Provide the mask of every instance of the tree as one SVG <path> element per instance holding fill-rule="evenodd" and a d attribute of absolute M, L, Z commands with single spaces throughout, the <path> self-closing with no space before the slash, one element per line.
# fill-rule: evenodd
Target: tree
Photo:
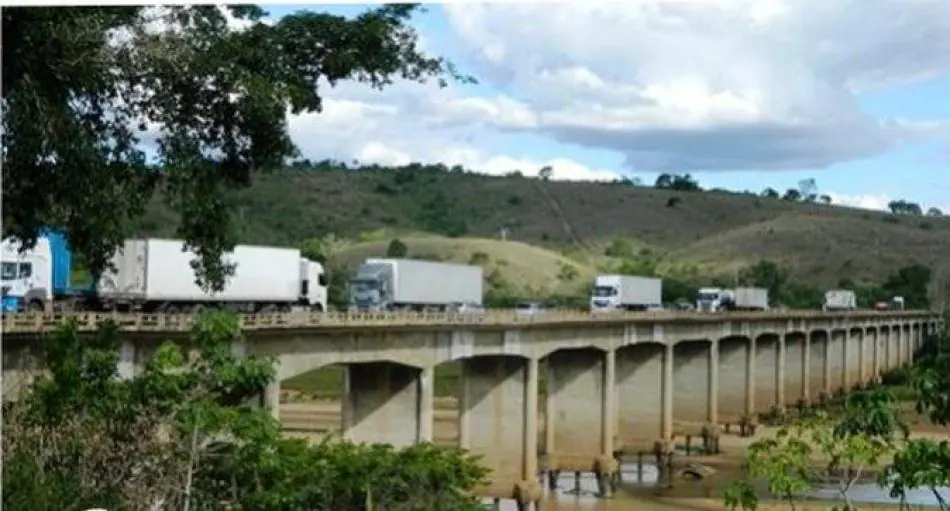
<path fill-rule="evenodd" d="M 277 167 L 297 153 L 287 131 L 286 113 L 321 111 L 320 84 L 352 79 L 381 89 L 399 78 L 422 82 L 434 76 L 444 86 L 446 77 L 469 81 L 444 60 L 427 56 L 419 50 L 417 33 L 406 23 L 418 6 L 393 4 L 372 9 L 354 18 L 310 12 L 291 14 L 270 25 L 261 21 L 264 11 L 253 5 L 220 8 L 211 6 L 26 8 L 3 8 L 3 222 L 4 236 L 15 235 L 31 248 L 43 227 L 60 230 L 95 275 L 100 274 L 152 197 L 161 196 L 181 217 L 176 231 L 197 254 L 194 264 L 198 284 L 219 291 L 234 268 L 219 257 L 235 245 L 230 191 L 249 186 L 253 173 Z M 148 165 L 142 142 L 153 137 L 159 165 Z"/>
<path fill-rule="evenodd" d="M 185 347 L 166 342 L 140 374 L 129 380 L 116 379 L 119 333 L 115 326 L 106 326 L 90 339 L 80 339 L 74 324 L 65 326 L 44 340 L 51 375 L 40 380 L 3 420 L 3 507 L 11 509 L 149 509 L 161 501 L 163 509 L 366 509 L 479 509 L 470 491 L 487 473 L 473 458 L 457 450 L 422 444 L 399 450 L 383 445 L 359 445 L 333 439 L 315 445 L 281 436 L 279 423 L 264 409 L 244 404 L 259 394 L 274 376 L 272 360 L 250 357 L 238 360 L 231 352 L 231 343 L 243 341 L 235 316 L 217 313 L 202 316 Z"/>
<path fill-rule="evenodd" d="M 888 208 L 892 214 L 900 215 L 922 216 L 922 209 L 919 204 L 902 200 L 895 200 L 888 203 Z"/>
<path fill-rule="evenodd" d="M 814 178 L 810 178 L 799 181 L 798 184 L 799 200 L 810 203 L 815 202 L 818 196 L 818 187 Z"/>
<path fill-rule="evenodd" d="M 790 188 L 783 194 L 782 199 L 788 201 L 797 202 L 803 199 L 800 191 L 795 189 Z"/>
<path fill-rule="evenodd" d="M 761 197 L 772 198 L 779 198 L 780 194 L 774 189 L 770 187 L 765 189 L 761 192 Z"/>
<path fill-rule="evenodd" d="M 674 176 L 670 174 L 666 173 L 661 173 L 657 178 L 654 183 L 654 187 L 658 189 L 669 189 L 671 188 Z"/>
<path fill-rule="evenodd" d="M 553 176 L 553 168 L 550 166 L 544 166 L 539 170 L 538 175 L 541 179 L 546 181 L 551 179 Z"/>
<path fill-rule="evenodd" d="M 725 491 L 724 500 L 729 509 L 758 510 L 758 498 L 754 490 L 753 479 L 765 479 L 771 493 L 785 502 L 794 510 L 799 499 L 814 488 L 815 482 L 826 476 L 837 476 L 839 498 L 846 503 L 844 509 L 855 510 L 851 500 L 851 490 L 865 472 L 896 451 L 897 446 L 893 437 L 893 430 L 874 429 L 889 422 L 868 421 L 864 416 L 868 413 L 879 417 L 887 414 L 874 409 L 881 405 L 889 409 L 890 401 L 878 395 L 853 401 L 844 411 L 841 422 L 836 422 L 823 412 L 789 427 L 782 428 L 773 436 L 757 441 L 750 445 L 745 463 L 747 477 L 733 482 Z"/>
<path fill-rule="evenodd" d="M 764 288 L 768 290 L 770 299 L 774 302 L 781 300 L 784 289 L 784 285 L 788 278 L 788 270 L 771 261 L 762 260 L 754 265 L 744 269 L 740 272 L 739 279 L 743 285 L 749 285 Z"/>
<path fill-rule="evenodd" d="M 392 239 L 387 248 L 386 255 L 388 257 L 397 258 L 401 258 L 405 257 L 408 253 L 408 249 L 407 245 L 397 238 Z"/>
<path fill-rule="evenodd" d="M 927 216 L 934 217 L 939 217 L 943 216 L 943 214 L 942 210 L 936 207 L 932 207 L 927 210 Z"/>
<path fill-rule="evenodd" d="M 819 201 L 824 204 L 829 205 L 833 203 L 832 199 L 829 195 L 825 194 L 823 194 L 819 196 Z"/>

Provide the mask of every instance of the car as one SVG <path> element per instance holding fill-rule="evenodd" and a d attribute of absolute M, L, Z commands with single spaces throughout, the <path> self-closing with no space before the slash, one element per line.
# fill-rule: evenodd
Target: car
<path fill-rule="evenodd" d="M 544 311 L 543 307 L 540 303 L 536 302 L 521 302 L 515 305 L 515 310 L 518 315 L 536 315 L 541 313 Z"/>

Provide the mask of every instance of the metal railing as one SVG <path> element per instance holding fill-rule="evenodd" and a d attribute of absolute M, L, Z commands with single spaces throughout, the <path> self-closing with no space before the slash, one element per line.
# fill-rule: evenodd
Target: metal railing
<path fill-rule="evenodd" d="M 532 315 L 520 314 L 514 310 L 492 310 L 476 313 L 423 312 L 419 313 L 319 313 L 297 312 L 266 314 L 238 314 L 240 325 L 246 330 L 376 328 L 461 326 L 514 326 L 572 324 L 625 324 L 667 322 L 702 322 L 837 319 L 845 320 L 923 318 L 936 317 L 936 313 L 920 310 L 890 311 L 863 310 L 843 312 L 825 312 L 813 310 L 788 310 L 782 311 L 705 313 L 690 311 L 627 312 L 595 313 L 579 310 L 561 310 L 553 309 Z M 192 328 L 198 316 L 189 314 L 101 313 L 72 313 L 68 314 L 5 314 L 2 321 L 3 333 L 25 333 L 50 331 L 67 321 L 74 320 L 80 330 L 93 330 L 103 323 L 111 320 L 127 331 L 177 332 L 186 331 Z"/>

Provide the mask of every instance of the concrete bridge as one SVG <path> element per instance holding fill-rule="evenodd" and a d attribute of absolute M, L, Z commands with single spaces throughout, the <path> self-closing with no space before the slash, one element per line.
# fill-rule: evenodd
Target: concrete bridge
<path fill-rule="evenodd" d="M 441 314 L 381 315 L 295 314 L 241 317 L 247 340 L 234 348 L 240 354 L 275 357 L 279 379 L 266 390 L 263 403 L 278 417 L 280 381 L 335 363 L 346 367 L 342 422 L 343 435 L 355 441 L 386 442 L 399 446 L 433 440 L 433 370 L 441 364 L 461 360 L 459 400 L 459 445 L 481 456 L 492 472 L 486 495 L 532 502 L 539 497 L 539 459 L 546 471 L 591 471 L 607 477 L 617 467 L 612 455 L 618 450 L 641 445 L 670 447 L 677 433 L 729 422 L 873 380 L 883 371 L 907 363 L 926 335 L 943 326 L 939 314 L 926 311 L 858 311 L 842 313 L 807 311 L 708 314 L 671 312 L 594 315 L 584 312 L 556 311 L 537 316 L 521 316 L 505 311 L 478 315 Z M 121 315 L 89 315 L 77 317 L 82 329 L 90 329 L 110 317 L 129 331 L 121 353 L 120 374 L 131 376 L 161 341 L 185 335 L 195 319 L 189 316 Z M 36 334 L 54 329 L 62 318 L 9 316 L 3 319 L 3 383 L 5 394 L 42 367 Z M 546 368 L 547 395 L 539 399 L 540 364 Z M 546 421 L 541 429 L 537 418 L 543 409 Z"/>

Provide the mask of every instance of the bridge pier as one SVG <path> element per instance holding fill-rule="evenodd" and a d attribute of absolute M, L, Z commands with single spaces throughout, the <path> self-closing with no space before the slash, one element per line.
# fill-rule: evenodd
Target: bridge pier
<path fill-rule="evenodd" d="M 849 351 L 847 331 L 841 330 L 833 330 L 826 334 L 827 349 L 826 354 L 827 358 L 825 366 L 828 373 L 828 382 L 826 386 L 826 392 L 832 394 L 841 389 L 847 389 L 849 380 L 848 368 L 849 364 L 848 359 Z"/>
<path fill-rule="evenodd" d="M 754 347 L 753 341 L 744 337 L 726 337 L 713 344 L 713 351 L 718 350 L 718 365 L 709 368 L 717 374 L 711 375 L 711 379 L 718 377 L 719 383 L 717 391 L 710 399 L 718 402 L 718 421 L 725 423 L 737 423 L 742 416 L 754 405 L 754 397 L 750 391 L 754 391 L 754 384 L 752 380 L 755 369 L 755 358 L 752 351 Z M 717 424 L 710 413 L 708 419 L 713 424 Z"/>
<path fill-rule="evenodd" d="M 616 421 L 616 354 L 613 350 L 604 351 L 589 349 L 571 349 L 554 352 L 548 358 L 548 369 L 544 461 L 542 470 L 548 473 L 549 486 L 553 487 L 560 472 L 591 472 L 608 480 L 617 471 L 613 457 Z"/>
<path fill-rule="evenodd" d="M 828 344 L 827 333 L 823 331 L 812 331 L 808 337 L 808 375 L 806 379 L 808 388 L 808 398 L 814 402 L 822 393 L 830 391 L 830 366 L 828 363 Z"/>
<path fill-rule="evenodd" d="M 719 391 L 718 350 L 714 343 L 706 340 L 688 340 L 674 344 L 673 351 L 673 418 L 679 425 L 697 429 L 705 422 L 719 424 L 718 395 Z"/>
<path fill-rule="evenodd" d="M 430 441 L 432 428 L 432 397 L 431 372 L 400 364 L 385 362 L 347 364 L 344 379 L 344 392 L 342 406 L 342 431 L 346 439 L 358 442 L 391 444 L 397 447 L 405 447 L 421 441 Z"/>
<path fill-rule="evenodd" d="M 477 493 L 488 497 L 516 499 L 521 505 L 541 499 L 541 488 L 538 482 L 538 360 L 509 356 L 482 356 L 463 360 L 459 407 L 459 445 L 482 458 L 482 463 L 491 470 L 488 484 Z"/>
<path fill-rule="evenodd" d="M 618 424 L 617 433 L 623 447 L 639 446 L 646 447 L 659 438 L 670 440 L 672 419 L 670 404 L 664 398 L 671 394 L 672 378 L 665 379 L 665 368 L 673 366 L 670 362 L 672 346 L 656 343 L 641 343 L 622 347 L 616 353 L 616 392 L 619 405 L 617 409 Z"/>
<path fill-rule="evenodd" d="M 810 347 L 807 335 L 799 332 L 795 332 L 784 335 L 785 349 L 785 359 L 786 363 L 784 372 L 786 377 L 784 384 L 784 397 L 786 404 L 794 404 L 801 399 L 808 400 L 810 395 L 808 383 L 810 376 L 810 367 L 809 363 Z"/>
<path fill-rule="evenodd" d="M 784 377 L 784 367 L 782 376 L 777 373 L 784 361 L 781 351 L 780 337 L 772 335 L 762 335 L 755 339 L 754 347 L 755 353 L 753 402 L 748 407 L 748 413 L 753 414 L 769 411 L 774 406 L 784 406 L 784 401 L 779 396 L 779 388 Z"/>

